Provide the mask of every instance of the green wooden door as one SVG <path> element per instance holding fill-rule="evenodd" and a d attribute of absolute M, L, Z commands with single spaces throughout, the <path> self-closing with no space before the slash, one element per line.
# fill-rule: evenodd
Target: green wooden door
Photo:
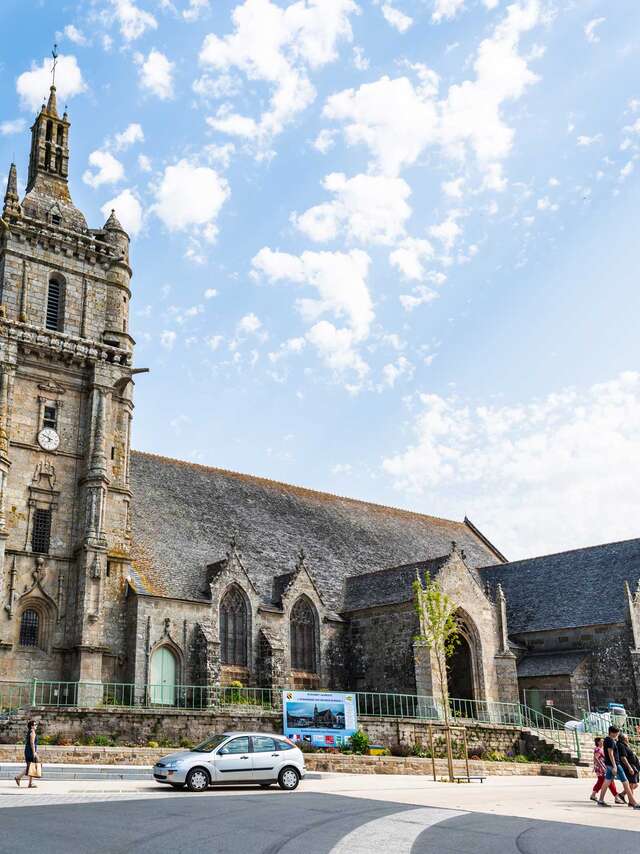
<path fill-rule="evenodd" d="M 151 660 L 150 691 L 151 703 L 161 705 L 175 705 L 176 687 L 176 658 L 168 647 L 164 646 L 157 649 L 153 654 Z"/>

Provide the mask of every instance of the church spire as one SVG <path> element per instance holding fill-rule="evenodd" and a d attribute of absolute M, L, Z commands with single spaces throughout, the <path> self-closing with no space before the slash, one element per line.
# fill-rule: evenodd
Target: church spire
<path fill-rule="evenodd" d="M 46 107 L 46 111 L 50 116 L 58 118 L 57 106 L 56 89 L 55 85 L 51 85 L 50 90 L 49 98 Z"/>
<path fill-rule="evenodd" d="M 17 182 L 17 171 L 15 163 L 11 163 L 8 178 L 4 201 L 4 205 L 3 216 L 20 214 L 20 209 Z"/>

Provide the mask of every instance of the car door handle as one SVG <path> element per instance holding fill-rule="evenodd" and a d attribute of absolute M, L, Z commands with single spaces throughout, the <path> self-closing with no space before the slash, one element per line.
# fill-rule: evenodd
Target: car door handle
<path fill-rule="evenodd" d="M 278 753 L 275 753 L 271 754 L 272 758 L 279 758 L 279 754 Z"/>
<path fill-rule="evenodd" d="M 241 756 L 240 758 L 244 760 L 249 759 L 249 757 L 245 755 L 246 756 Z"/>

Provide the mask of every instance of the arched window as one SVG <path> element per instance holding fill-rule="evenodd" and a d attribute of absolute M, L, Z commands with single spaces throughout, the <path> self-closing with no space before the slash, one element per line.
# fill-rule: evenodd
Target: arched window
<path fill-rule="evenodd" d="M 58 276 L 52 276 L 49 281 L 48 287 L 45 323 L 47 329 L 58 331 L 62 331 L 63 327 L 62 319 L 63 315 L 63 282 Z"/>
<path fill-rule="evenodd" d="M 316 621 L 313 607 L 311 603 L 306 597 L 302 596 L 297 600 L 292 609 L 290 620 L 291 652 L 292 669 L 310 672 L 316 672 Z"/>
<path fill-rule="evenodd" d="M 63 127 L 62 125 L 58 125 L 57 130 L 57 139 L 56 141 L 58 146 L 62 146 L 63 144 Z"/>
<path fill-rule="evenodd" d="M 234 585 L 225 594 L 220 605 L 220 632 L 221 654 L 222 663 L 226 665 L 247 666 L 247 609 L 244 595 L 240 589 Z"/>
<path fill-rule="evenodd" d="M 19 640 L 20 646 L 25 647 L 39 647 L 40 621 L 38 612 L 30 608 L 24 611 L 21 616 Z"/>

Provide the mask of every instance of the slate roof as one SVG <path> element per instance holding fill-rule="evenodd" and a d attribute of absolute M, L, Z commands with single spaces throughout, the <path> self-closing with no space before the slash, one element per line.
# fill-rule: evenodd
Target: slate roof
<path fill-rule="evenodd" d="M 564 675 L 571 675 L 576 669 L 591 653 L 585 651 L 574 651 L 570 652 L 540 653 L 527 655 L 517 663 L 517 674 L 519 678 Z"/>
<path fill-rule="evenodd" d="M 624 585 L 626 579 L 632 591 L 636 590 L 640 576 L 640 539 L 594 546 L 480 569 L 481 578 L 493 588 L 500 582 L 506 596 L 509 634 L 553 629 L 625 622 L 627 610 Z"/>
<path fill-rule="evenodd" d="M 143 580 L 146 591 L 179 598 L 201 598 L 207 565 L 225 556 L 233 535 L 248 575 L 265 601 L 272 601 L 274 578 L 293 571 L 300 548 L 304 548 L 306 565 L 328 607 L 342 611 L 345 578 L 400 564 L 428 560 L 448 554 L 453 540 L 465 551 L 469 564 L 475 567 L 493 564 L 501 555 L 467 524 L 314 491 L 269 480 L 133 451 L 131 457 L 133 559 L 138 578 Z"/>
<path fill-rule="evenodd" d="M 416 571 L 423 578 L 426 570 L 433 578 L 437 575 L 441 566 L 447 559 L 446 555 L 431 560 L 407 564 L 371 573 L 367 573 L 347 578 L 345 582 L 345 590 L 344 611 L 353 611 L 369 607 L 396 604 L 410 601 L 413 597 L 413 583 L 416 579 Z"/>

